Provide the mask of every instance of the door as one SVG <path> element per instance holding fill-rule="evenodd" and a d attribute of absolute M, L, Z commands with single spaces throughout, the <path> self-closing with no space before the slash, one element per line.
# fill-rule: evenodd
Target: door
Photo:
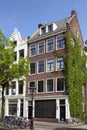
<path fill-rule="evenodd" d="M 28 119 L 31 119 L 32 117 L 32 106 L 28 106 Z"/>
<path fill-rule="evenodd" d="M 60 100 L 60 121 L 65 121 L 65 100 L 61 99 L 63 100 Z"/>

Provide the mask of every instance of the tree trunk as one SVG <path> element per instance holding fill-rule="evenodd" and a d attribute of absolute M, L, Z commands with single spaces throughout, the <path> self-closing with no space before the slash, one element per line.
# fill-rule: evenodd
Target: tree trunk
<path fill-rule="evenodd" d="M 5 103 L 4 90 L 4 86 L 2 86 L 2 100 L 1 113 L 1 118 L 4 119 L 4 109 Z"/>

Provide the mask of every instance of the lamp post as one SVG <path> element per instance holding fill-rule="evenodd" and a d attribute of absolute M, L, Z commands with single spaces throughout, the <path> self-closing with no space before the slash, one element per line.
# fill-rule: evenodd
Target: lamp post
<path fill-rule="evenodd" d="M 33 111 L 33 106 L 34 94 L 33 94 L 35 89 L 37 88 L 34 87 L 30 87 L 29 89 L 31 90 L 32 100 L 32 105 L 31 103 L 32 107 L 32 114 L 30 126 L 30 130 L 34 130 L 34 126 L 33 121 L 34 123 Z"/>

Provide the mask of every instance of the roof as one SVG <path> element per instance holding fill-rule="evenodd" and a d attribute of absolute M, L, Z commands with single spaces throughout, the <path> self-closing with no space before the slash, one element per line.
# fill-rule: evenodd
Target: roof
<path fill-rule="evenodd" d="M 69 23 L 71 19 L 71 17 L 67 17 L 69 18 L 66 18 L 60 21 L 56 22 L 50 22 L 52 23 L 50 24 L 54 23 L 58 26 L 57 27 L 55 31 L 49 32 L 43 35 L 40 35 L 40 28 L 38 28 L 32 36 L 28 39 L 28 43 L 34 42 L 34 41 L 38 40 L 43 39 L 50 36 L 51 34 L 51 36 L 57 33 L 57 34 L 63 32 L 67 29 L 66 23 Z M 50 23 L 46 23 L 46 25 L 49 25 Z"/>

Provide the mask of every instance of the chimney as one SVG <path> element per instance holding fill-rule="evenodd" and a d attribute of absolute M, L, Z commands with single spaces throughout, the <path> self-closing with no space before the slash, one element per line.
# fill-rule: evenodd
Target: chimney
<path fill-rule="evenodd" d="M 76 15 L 77 15 L 76 11 L 74 10 L 71 11 L 71 16 Z"/>
<path fill-rule="evenodd" d="M 38 28 L 39 28 L 44 25 L 40 24 L 42 23 L 38 24 Z"/>

